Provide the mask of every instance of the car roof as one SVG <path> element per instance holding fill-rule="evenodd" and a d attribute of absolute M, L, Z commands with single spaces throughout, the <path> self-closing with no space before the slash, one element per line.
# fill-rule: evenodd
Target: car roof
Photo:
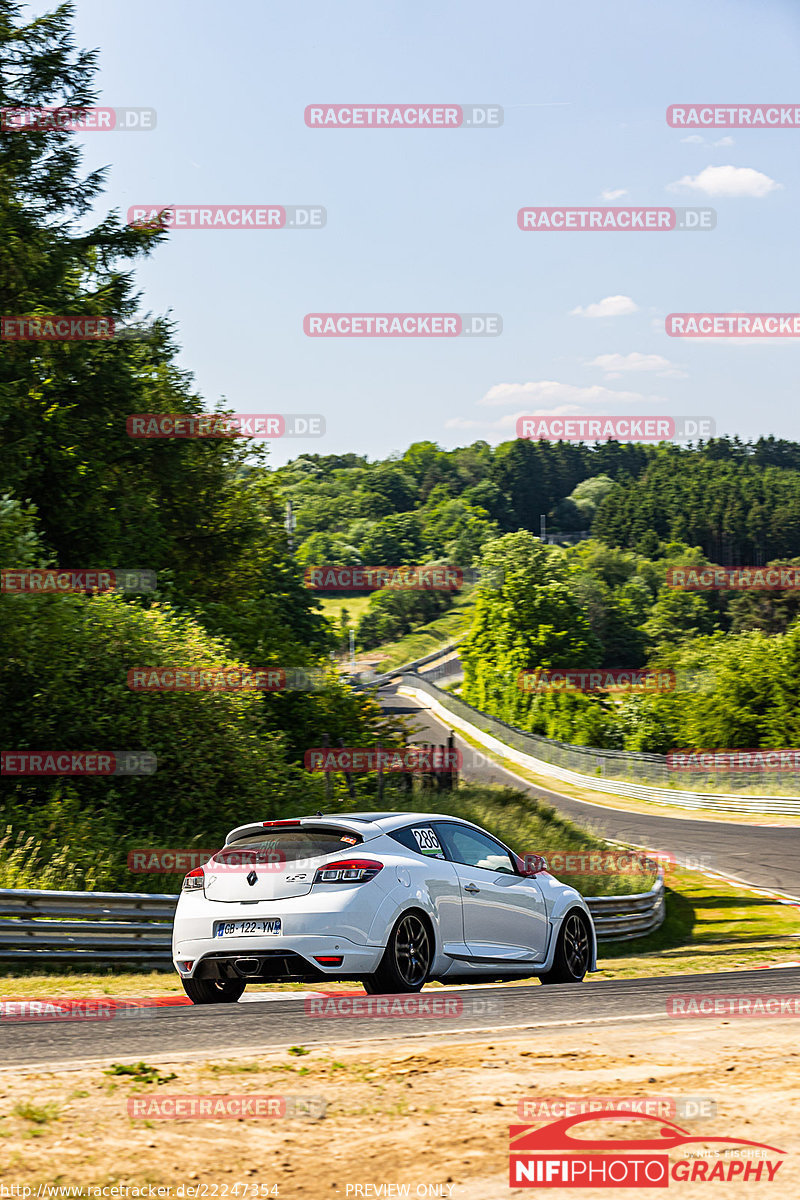
<path fill-rule="evenodd" d="M 390 832 L 409 824 L 415 824 L 421 821 L 452 821 L 467 825 L 474 824 L 451 814 L 425 813 L 407 811 L 395 812 L 358 812 L 360 813 L 345 812 L 305 815 L 291 820 L 298 820 L 301 828 L 332 824 L 357 831 L 365 826 L 372 826 L 371 835 L 375 836 L 381 832 Z M 226 844 L 245 835 L 258 833 L 266 828 L 270 828 L 271 822 L 249 822 L 230 831 L 226 839 Z"/>
<path fill-rule="evenodd" d="M 407 824 L 415 824 L 421 821 L 440 821 L 447 820 L 465 824 L 473 824 L 465 819 L 449 814 L 407 811 L 395 811 L 382 813 L 358 813 L 324 814 L 322 818 L 314 818 L 318 820 L 352 820 L 360 822 L 373 824 L 386 831 L 393 830 Z"/>

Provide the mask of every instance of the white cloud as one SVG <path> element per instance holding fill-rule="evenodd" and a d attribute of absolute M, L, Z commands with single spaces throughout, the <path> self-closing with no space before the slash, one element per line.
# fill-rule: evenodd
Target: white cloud
<path fill-rule="evenodd" d="M 629 194 L 628 193 L 627 189 L 618 189 L 614 190 L 605 190 L 601 192 L 601 198 L 608 201 L 613 201 Z"/>
<path fill-rule="evenodd" d="M 497 406 L 524 403 L 528 405 L 548 406 L 544 411 L 559 414 L 570 412 L 578 413 L 586 405 L 612 405 L 605 411 L 614 412 L 614 405 L 649 404 L 662 400 L 661 397 L 630 391 L 617 391 L 601 385 L 578 386 L 551 380 L 541 380 L 515 384 L 503 383 L 492 386 L 478 402 L 481 406 Z M 535 410 L 525 408 L 528 414 Z"/>
<path fill-rule="evenodd" d="M 668 190 L 675 191 L 686 188 L 702 192 L 709 196 L 762 198 L 783 186 L 766 175 L 751 168 L 741 168 L 730 165 L 724 166 L 708 166 L 695 177 L 687 176 L 666 186 Z"/>
<path fill-rule="evenodd" d="M 599 367 L 611 378 L 619 378 L 622 373 L 631 372 L 654 372 L 664 377 L 685 377 L 686 373 L 661 355 L 655 354 L 644 354 L 637 352 L 632 352 L 627 355 L 615 354 L 601 354 L 591 361 L 588 365 Z"/>
<path fill-rule="evenodd" d="M 572 310 L 569 315 L 576 315 L 594 318 L 612 317 L 630 314 L 638 311 L 638 307 L 630 297 L 619 295 L 607 297 L 598 302 L 583 307 L 579 306 Z"/>
<path fill-rule="evenodd" d="M 445 421 L 445 428 L 469 431 L 478 431 L 488 435 L 493 432 L 501 435 L 510 433 L 514 435 L 518 418 L 529 414 L 521 410 L 517 413 L 505 414 L 494 420 L 483 420 L 460 417 L 451 418 Z"/>
<path fill-rule="evenodd" d="M 707 145 L 706 139 L 702 136 L 698 134 L 692 134 L 680 140 L 684 144 Z M 716 147 L 727 147 L 732 146 L 736 143 L 732 137 L 727 135 L 710 144 Z"/>

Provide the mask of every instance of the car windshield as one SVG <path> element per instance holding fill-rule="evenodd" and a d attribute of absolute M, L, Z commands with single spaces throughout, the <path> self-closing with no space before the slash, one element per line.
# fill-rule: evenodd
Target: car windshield
<path fill-rule="evenodd" d="M 244 859 L 261 862 L 295 863 L 306 860 L 320 858 L 356 845 L 363 840 L 359 835 L 340 829 L 307 829 L 290 827 L 249 834 L 227 845 L 214 856 L 217 861 Z"/>

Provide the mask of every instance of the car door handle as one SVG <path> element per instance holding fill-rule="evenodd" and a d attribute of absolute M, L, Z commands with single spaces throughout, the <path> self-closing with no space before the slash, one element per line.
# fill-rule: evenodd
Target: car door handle
<path fill-rule="evenodd" d="M 480 890 L 474 883 L 470 883 L 465 885 L 463 890 L 470 893 L 474 894 L 479 892 Z"/>

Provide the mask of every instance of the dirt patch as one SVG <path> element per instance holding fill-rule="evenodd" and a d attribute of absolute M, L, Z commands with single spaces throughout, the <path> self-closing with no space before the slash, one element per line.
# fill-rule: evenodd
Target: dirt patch
<path fill-rule="evenodd" d="M 509 1040 L 448 1042 L 418 1049 L 399 1042 L 346 1046 L 332 1050 L 267 1050 L 220 1062 L 152 1057 L 132 1074 L 105 1073 L 101 1065 L 67 1070 L 5 1069 L 0 1075 L 0 1174 L 5 1185 L 50 1183 L 88 1187 L 172 1185 L 166 1196 L 278 1196 L 283 1198 L 423 1196 L 473 1200 L 532 1194 L 531 1190 L 508 1187 L 509 1124 L 546 1122 L 517 1114 L 520 1101 L 548 1097 L 701 1097 L 716 1104 L 716 1115 L 669 1117 L 696 1137 L 741 1137 L 778 1147 L 787 1152 L 768 1194 L 774 1200 L 797 1196 L 800 1137 L 792 1106 L 800 1083 L 800 1052 L 792 1049 L 795 1021 L 734 1021 L 658 1022 L 541 1034 Z M 148 1119 L 128 1116 L 130 1099 L 169 1109 L 168 1097 L 217 1096 L 288 1097 L 296 1116 L 237 1119 Z M 596 1136 L 644 1136 L 633 1119 L 608 1129 L 606 1121 L 584 1128 Z M 724 1195 L 735 1200 L 766 1184 L 738 1179 L 725 1184 Z M 670 1182 L 688 1200 L 716 1193 L 699 1182 Z M 558 1196 L 607 1199 L 609 1190 L 559 1188 Z M 651 1189 L 629 1189 L 627 1195 L 653 1194 Z M 671 1159 L 687 1158 L 688 1150 L 674 1150 Z"/>

